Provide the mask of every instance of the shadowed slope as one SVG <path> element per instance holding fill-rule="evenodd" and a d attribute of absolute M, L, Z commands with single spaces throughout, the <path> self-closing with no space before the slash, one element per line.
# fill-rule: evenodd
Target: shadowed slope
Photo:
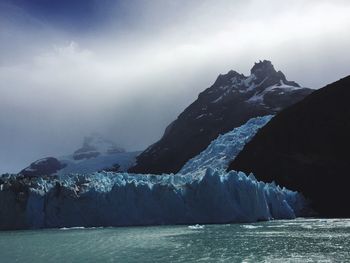
<path fill-rule="evenodd" d="M 294 190 L 301 191 L 304 195 L 312 200 L 314 209 L 323 216 L 339 217 L 350 217 L 350 211 L 349 207 L 350 199 L 348 191 L 350 184 L 349 170 L 350 158 L 349 152 L 350 142 L 350 75 L 315 92 L 300 102 L 287 109 L 283 110 L 264 127 L 257 134 L 244 148 L 233 162 L 229 165 L 229 170 L 236 170 L 248 173 L 253 172 L 258 179 L 267 182 L 275 180 L 278 184 Z"/>

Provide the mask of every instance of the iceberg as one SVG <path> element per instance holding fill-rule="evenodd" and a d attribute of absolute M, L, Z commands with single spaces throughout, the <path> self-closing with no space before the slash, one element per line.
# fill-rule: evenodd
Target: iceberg
<path fill-rule="evenodd" d="M 44 177 L 22 178 L 11 176 L 0 179 L 0 229 L 37 228 L 60 228 L 114 226 L 152 225 L 171 224 L 191 224 L 189 225 L 216 223 L 249 222 L 276 219 L 293 219 L 305 208 L 305 202 L 303 196 L 296 192 L 277 186 L 273 183 L 258 182 L 252 174 L 248 176 L 242 172 L 230 171 L 225 171 L 230 160 L 235 157 L 245 144 L 256 132 L 260 128 L 270 120 L 271 116 L 252 119 L 246 124 L 216 139 L 198 156 L 188 162 L 178 174 L 151 175 L 107 172 L 104 171 L 86 174 L 74 174 Z"/>

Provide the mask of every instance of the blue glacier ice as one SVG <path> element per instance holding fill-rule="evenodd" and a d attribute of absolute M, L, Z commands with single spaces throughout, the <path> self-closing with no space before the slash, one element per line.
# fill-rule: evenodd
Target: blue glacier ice
<path fill-rule="evenodd" d="M 273 116 L 268 114 L 267 116 L 252 118 L 247 123 L 224 134 L 219 136 L 217 139 L 213 140 L 209 146 L 203 151 L 198 155 L 188 161 L 182 168 L 179 173 L 183 174 L 192 173 L 190 174 L 197 173 L 201 174 L 205 169 L 210 168 L 217 170 L 225 170 L 228 166 L 230 161 L 234 159 L 243 148 L 246 143 L 256 134 L 258 130 L 269 122 Z"/>
<path fill-rule="evenodd" d="M 78 174 L 62 175 L 57 178 L 33 178 L 25 184 L 24 194 L 19 198 L 22 193 L 15 192 L 9 184 L 0 184 L 0 229 L 17 228 L 34 228 L 112 226 L 175 224 L 194 224 L 244 222 L 255 222 L 260 220 L 283 219 L 293 219 L 305 208 L 305 201 L 301 194 L 275 185 L 257 181 L 254 176 L 235 171 L 225 172 L 228 162 L 237 155 L 247 141 L 264 125 L 270 120 L 272 116 L 268 116 L 253 119 L 244 125 L 216 139 L 200 154 L 188 162 L 179 174 L 148 175 L 106 172 L 99 172 L 87 174 Z M 19 185 L 14 189 L 22 189 Z M 16 226 L 13 225 L 16 219 Z"/>

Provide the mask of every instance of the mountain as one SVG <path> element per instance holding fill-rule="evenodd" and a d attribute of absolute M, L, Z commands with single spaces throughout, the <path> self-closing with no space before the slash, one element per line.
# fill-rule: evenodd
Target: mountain
<path fill-rule="evenodd" d="M 199 94 L 197 100 L 184 110 L 166 129 L 162 138 L 157 142 L 149 147 L 137 157 L 136 165 L 129 169 L 130 172 L 159 174 L 164 173 L 177 173 L 185 163 L 205 149 L 209 144 L 221 134 L 225 133 L 255 117 L 273 114 L 299 101 L 314 91 L 303 87 L 295 82 L 287 80 L 284 74 L 280 71 L 276 71 L 270 61 L 265 60 L 256 63 L 251 70 L 250 76 L 245 76 L 234 71 L 230 71 L 226 74 L 220 75 L 212 86 Z"/>
<path fill-rule="evenodd" d="M 288 188 L 302 192 L 310 200 L 314 210 L 321 216 L 332 217 L 350 217 L 349 205 L 350 201 L 349 189 L 350 183 L 349 169 L 350 159 L 350 76 L 349 76 L 314 92 L 300 102 L 282 111 L 276 116 L 263 128 L 257 134 L 244 148 L 233 162 L 229 165 L 229 170 L 243 171 L 248 173 L 253 172 L 258 179 L 267 182 L 274 181 Z"/>
<path fill-rule="evenodd" d="M 50 175 L 57 174 L 57 175 L 73 173 L 89 173 L 103 170 L 108 171 L 125 171 L 135 163 L 135 157 L 141 152 L 126 152 L 124 148 L 119 147 L 112 141 L 104 138 L 98 134 L 94 134 L 86 137 L 85 136 L 82 147 L 77 150 L 72 154 L 56 158 L 52 157 L 44 158 L 34 162 L 20 172 L 19 174 L 25 176 L 29 176 Z"/>

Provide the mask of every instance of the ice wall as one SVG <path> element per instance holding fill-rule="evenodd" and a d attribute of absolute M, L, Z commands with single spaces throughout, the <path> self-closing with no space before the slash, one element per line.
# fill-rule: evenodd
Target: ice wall
<path fill-rule="evenodd" d="M 38 179 L 33 181 L 28 189 L 25 213 L 20 220 L 24 221 L 19 225 L 25 228 L 46 228 L 83 226 L 87 227 L 98 226 L 115 226 L 206 223 L 252 222 L 260 220 L 295 218 L 295 210 L 303 201 L 298 193 L 283 189 L 277 186 L 256 181 L 254 177 L 232 171 L 228 173 L 216 171 L 208 168 L 203 176 L 192 178 L 180 175 L 164 176 L 117 174 L 113 173 L 97 173 L 84 176 L 80 175 L 58 180 L 46 180 Z M 1 202 L 1 229 L 8 229 L 11 224 L 11 218 L 4 225 L 4 209 L 12 211 L 8 204 Z M 16 204 L 17 195 L 10 191 L 5 196 L 13 197 L 12 205 Z M 10 217 L 17 217 L 15 213 L 11 213 Z"/>

